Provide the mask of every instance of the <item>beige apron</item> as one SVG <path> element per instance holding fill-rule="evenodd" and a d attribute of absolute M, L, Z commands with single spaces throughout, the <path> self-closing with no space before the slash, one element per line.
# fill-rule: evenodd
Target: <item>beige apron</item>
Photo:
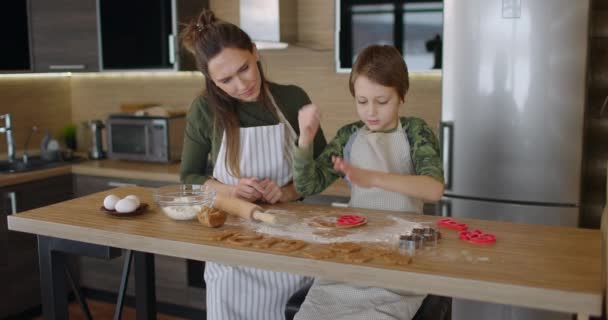
<path fill-rule="evenodd" d="M 415 314 L 426 296 L 411 293 L 388 289 L 353 285 L 320 279 L 316 279 L 295 319 L 299 320 L 328 319 L 334 320 L 351 319 L 387 320 L 399 319 L 410 320 Z M 365 126 L 356 133 L 350 155 L 351 164 L 361 168 L 385 172 L 397 173 L 406 175 L 415 173 L 411 158 L 409 141 L 399 121 L 397 129 L 391 132 L 371 132 Z M 402 194 L 383 190 L 378 188 L 362 188 L 352 184 L 350 207 L 421 213 L 423 204 L 421 200 L 406 196 Z"/>
<path fill-rule="evenodd" d="M 416 174 L 411 158 L 409 141 L 399 121 L 397 129 L 391 132 L 371 132 L 365 127 L 360 128 L 353 143 L 350 158 L 351 164 L 360 168 L 404 175 Z M 392 192 L 377 188 L 362 188 L 352 184 L 351 189 L 351 199 L 349 205 L 356 208 L 378 209 L 396 211 L 422 213 L 423 203 L 420 199 L 412 198 L 396 192 Z"/>
<path fill-rule="evenodd" d="M 251 319 L 268 320 L 279 320 L 284 319 L 284 311 L 288 298 L 312 280 L 309 278 L 287 273 L 269 271 L 246 267 L 224 265 L 207 261 L 204 275 L 207 291 L 207 319 L 214 320 L 247 320 Z M 295 131 L 283 115 L 270 95 L 274 107 L 279 117 L 280 123 L 276 125 L 240 128 L 240 172 L 243 177 L 256 177 L 261 180 L 266 178 L 273 179 L 280 187 L 292 180 L 292 150 L 297 138 Z M 213 177 L 224 184 L 235 185 L 238 181 L 225 166 L 226 148 L 226 138 L 224 133 L 215 167 L 213 173 Z"/>

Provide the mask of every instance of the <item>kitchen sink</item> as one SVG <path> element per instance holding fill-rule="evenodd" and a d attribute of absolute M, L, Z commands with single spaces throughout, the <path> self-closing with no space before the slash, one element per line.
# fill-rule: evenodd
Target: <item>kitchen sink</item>
<path fill-rule="evenodd" d="M 39 157 L 29 157 L 27 164 L 20 160 L 22 159 L 17 159 L 13 162 L 4 161 L 0 161 L 0 174 L 13 173 L 26 172 L 30 171 L 39 170 L 68 165 L 79 162 L 85 159 L 81 157 L 74 157 L 68 160 L 60 160 L 50 161 L 42 159 Z"/>

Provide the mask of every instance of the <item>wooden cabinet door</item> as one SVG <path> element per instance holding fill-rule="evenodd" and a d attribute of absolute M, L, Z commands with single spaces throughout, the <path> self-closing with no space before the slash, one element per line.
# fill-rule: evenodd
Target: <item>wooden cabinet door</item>
<path fill-rule="evenodd" d="M 175 33 L 173 29 L 172 8 L 172 0 L 133 0 L 127 1 L 99 0 L 99 12 L 103 70 L 140 69 L 174 69 L 176 40 Z"/>
<path fill-rule="evenodd" d="M 80 197 L 94 193 L 103 191 L 118 187 L 130 185 L 155 188 L 171 184 L 170 182 L 135 179 L 130 179 L 107 177 L 83 175 L 79 174 L 73 176 L 74 192 L 74 197 Z"/>
<path fill-rule="evenodd" d="M 27 0 L 13 0 L 9 1 L 3 1 L 0 5 L 0 32 L 2 39 L 0 46 L 0 72 L 25 72 L 31 70 L 28 10 Z"/>
<path fill-rule="evenodd" d="M 8 215 L 48 205 L 70 199 L 72 195 L 72 179 L 70 174 L 7 187 L 0 189 L 0 207 L 2 211 L 0 226 L 0 279 L 3 291 L 9 293 L 6 299 L 0 299 L 0 319 L 10 316 L 15 316 L 40 304 L 40 291 L 37 246 L 37 240 L 36 235 L 21 232 L 9 231 L 6 224 L 6 219 Z"/>
<path fill-rule="evenodd" d="M 8 265 L 8 235 L 7 216 L 11 213 L 10 194 L 4 190 L 0 189 L 0 269 Z"/>
<path fill-rule="evenodd" d="M 34 71 L 39 72 L 66 72 L 99 71 L 99 56 L 97 12 L 97 0 L 30 0 L 30 15 L 33 53 L 34 59 Z"/>
<path fill-rule="evenodd" d="M 16 193 L 16 203 L 17 212 L 20 212 L 33 209 L 71 199 L 73 197 L 72 182 L 72 178 L 71 174 L 68 174 L 37 181 L 21 184 L 12 188 Z"/>

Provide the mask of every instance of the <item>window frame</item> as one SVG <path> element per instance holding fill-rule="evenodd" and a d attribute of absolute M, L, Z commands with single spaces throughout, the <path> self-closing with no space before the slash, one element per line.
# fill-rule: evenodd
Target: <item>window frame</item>
<path fill-rule="evenodd" d="M 405 24 L 403 16 L 405 12 L 404 7 L 405 3 L 428 2 L 428 0 L 335 0 L 335 23 L 334 46 L 334 54 L 336 73 L 350 73 L 352 67 L 342 67 L 341 61 L 348 55 L 352 56 L 353 51 L 352 32 L 341 32 L 343 19 L 352 21 L 352 14 L 347 14 L 352 10 L 342 10 L 342 4 L 347 2 L 351 9 L 353 5 L 384 4 L 394 4 L 394 12 L 393 39 L 393 44 L 403 56 L 403 44 L 406 39 L 404 30 Z M 441 74 L 442 68 L 437 69 L 418 70 L 413 73 L 432 73 Z M 350 46 L 347 50 L 343 50 L 343 44 Z M 349 31 L 350 29 L 345 30 Z"/>

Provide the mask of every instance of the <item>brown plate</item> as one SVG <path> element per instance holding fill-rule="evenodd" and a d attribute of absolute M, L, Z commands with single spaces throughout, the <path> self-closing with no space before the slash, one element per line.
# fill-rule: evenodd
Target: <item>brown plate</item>
<path fill-rule="evenodd" d="M 115 210 L 109 210 L 102 206 L 100 207 L 100 211 L 101 211 L 110 215 L 114 216 L 123 217 L 140 215 L 146 211 L 148 207 L 148 203 L 141 203 L 139 207 L 135 210 L 131 212 L 125 213 L 120 213 Z"/>

